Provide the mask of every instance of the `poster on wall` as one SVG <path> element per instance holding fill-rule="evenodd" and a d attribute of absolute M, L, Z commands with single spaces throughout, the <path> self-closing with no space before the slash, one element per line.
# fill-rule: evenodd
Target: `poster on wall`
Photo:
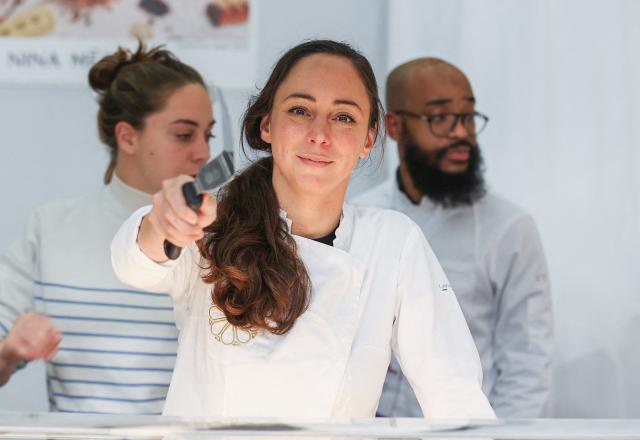
<path fill-rule="evenodd" d="M 197 68 L 209 82 L 225 87 L 241 88 L 253 85 L 255 50 L 255 2 L 247 0 L 0 0 L 0 83 L 85 84 L 88 68 L 106 54 L 112 52 L 119 46 L 135 49 L 138 38 L 150 46 L 162 44 L 177 54 L 181 59 Z"/>

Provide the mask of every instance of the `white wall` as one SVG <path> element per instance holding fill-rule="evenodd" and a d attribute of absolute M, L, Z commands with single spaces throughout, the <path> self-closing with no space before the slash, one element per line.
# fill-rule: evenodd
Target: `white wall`
<path fill-rule="evenodd" d="M 287 48 L 308 37 L 343 39 L 359 47 L 370 59 L 382 84 L 388 71 L 398 63 L 417 56 L 436 55 L 457 63 L 470 77 L 478 99 L 478 108 L 491 116 L 491 123 L 479 139 L 487 160 L 489 182 L 493 188 L 527 208 L 537 220 L 550 262 L 557 327 L 558 352 L 551 415 L 579 417 L 640 417 L 640 380 L 636 378 L 640 365 L 640 297 L 639 293 L 640 195 L 636 170 L 640 167 L 640 59 L 640 2 L 629 0 L 371 0 L 304 2 L 289 0 L 260 0 L 255 79 L 259 86 L 277 58 Z M 95 135 L 95 105 L 87 87 L 54 86 L 18 87 L 0 84 L 0 131 L 3 135 L 0 168 L 0 194 L 4 201 L 0 227 L 0 248 L 18 233 L 28 208 L 49 199 L 86 192 L 100 185 L 107 158 Z M 17 374 L 10 386 L 0 389 L 0 409 L 46 409 L 41 370 Z M 386 164 L 374 175 L 371 169 L 358 170 L 352 193 L 385 176 L 396 162 L 394 147 L 390 142 L 385 155 Z M 226 91 L 233 118 L 236 122 L 252 89 Z"/>

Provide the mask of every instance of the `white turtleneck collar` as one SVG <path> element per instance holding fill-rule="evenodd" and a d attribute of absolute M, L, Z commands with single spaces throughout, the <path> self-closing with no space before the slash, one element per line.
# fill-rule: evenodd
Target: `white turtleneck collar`
<path fill-rule="evenodd" d="M 152 195 L 132 187 L 128 185 L 119 178 L 116 173 L 114 173 L 110 182 L 106 187 L 106 192 L 112 196 L 117 204 L 128 213 L 131 213 L 143 206 L 150 205 L 152 202 Z"/>

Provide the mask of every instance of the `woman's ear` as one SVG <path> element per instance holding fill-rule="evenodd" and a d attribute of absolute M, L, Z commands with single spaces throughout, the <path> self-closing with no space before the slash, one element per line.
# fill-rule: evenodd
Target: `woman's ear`
<path fill-rule="evenodd" d="M 364 147 L 362 151 L 360 152 L 359 157 L 363 159 L 369 156 L 374 145 L 378 128 L 377 122 L 376 125 L 368 130 Z"/>
<path fill-rule="evenodd" d="M 262 140 L 266 143 L 270 144 L 272 143 L 270 131 L 270 114 L 269 114 L 262 116 L 260 123 L 260 135 Z"/>
<path fill-rule="evenodd" d="M 124 121 L 119 121 L 115 126 L 114 131 L 117 144 L 119 150 L 126 154 L 131 155 L 135 154 L 136 150 L 137 142 L 137 131 L 128 123 Z"/>

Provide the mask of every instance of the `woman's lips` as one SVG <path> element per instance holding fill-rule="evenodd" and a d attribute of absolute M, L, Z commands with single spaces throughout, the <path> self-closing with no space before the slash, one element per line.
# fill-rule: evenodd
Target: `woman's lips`
<path fill-rule="evenodd" d="M 330 160 L 325 158 L 313 156 L 298 156 L 298 157 L 304 164 L 315 167 L 324 167 L 328 166 L 333 162 Z"/>

